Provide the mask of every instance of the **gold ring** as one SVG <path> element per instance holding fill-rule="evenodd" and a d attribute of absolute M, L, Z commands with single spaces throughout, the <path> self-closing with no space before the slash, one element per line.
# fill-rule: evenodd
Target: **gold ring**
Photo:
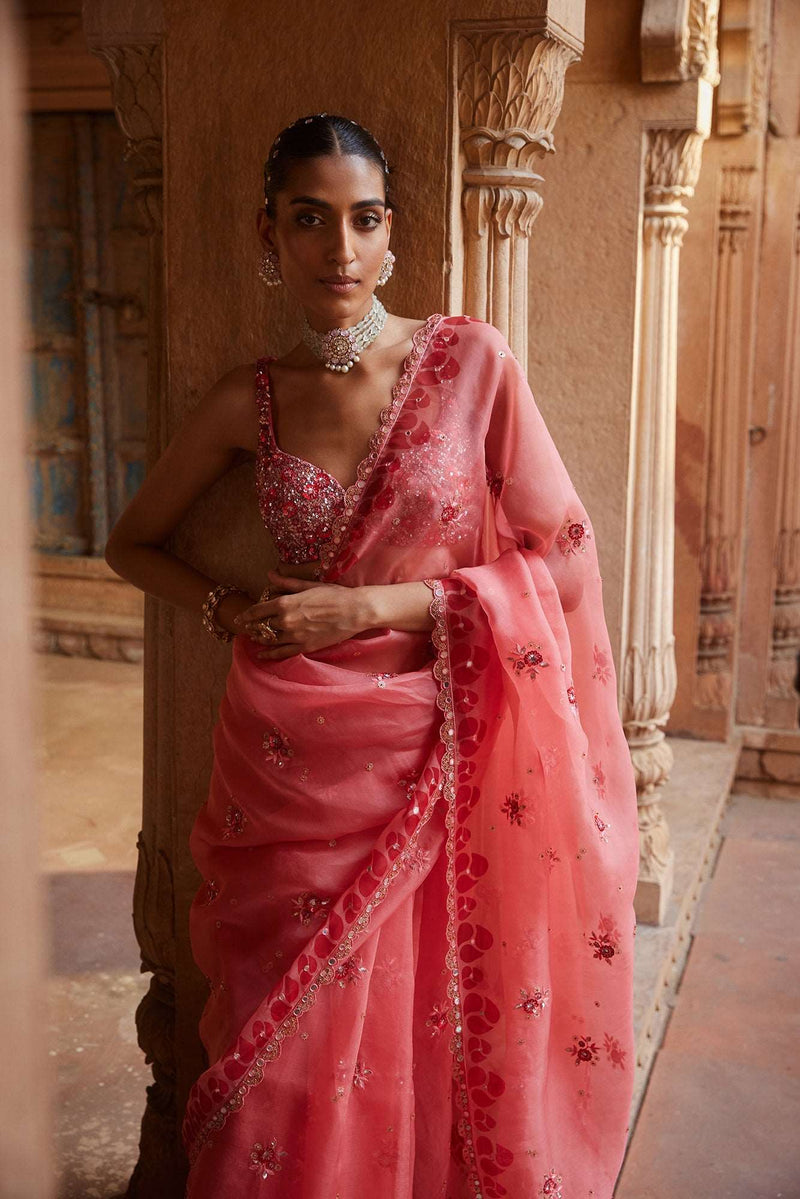
<path fill-rule="evenodd" d="M 256 622 L 255 622 L 253 627 L 269 637 L 270 641 L 276 641 L 278 636 L 278 631 L 272 627 L 269 621 L 269 617 Z"/>

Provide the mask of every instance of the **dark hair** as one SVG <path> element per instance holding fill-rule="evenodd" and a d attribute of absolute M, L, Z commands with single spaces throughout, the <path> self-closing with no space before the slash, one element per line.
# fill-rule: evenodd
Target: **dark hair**
<path fill-rule="evenodd" d="M 280 132 L 275 139 L 264 167 L 264 197 L 267 214 L 274 218 L 276 193 L 286 187 L 288 173 L 293 163 L 311 158 L 335 155 L 352 155 L 362 157 L 378 166 L 383 175 L 387 206 L 394 207 L 390 200 L 389 190 L 391 170 L 383 152 L 372 134 L 356 122 L 338 115 L 322 113 L 300 118 Z"/>

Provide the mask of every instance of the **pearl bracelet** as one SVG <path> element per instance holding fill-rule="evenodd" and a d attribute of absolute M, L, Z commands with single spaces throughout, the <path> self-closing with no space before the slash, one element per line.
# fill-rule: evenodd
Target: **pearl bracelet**
<path fill-rule="evenodd" d="M 235 586 L 219 584 L 209 592 L 202 606 L 202 619 L 205 629 L 218 640 L 229 643 L 233 638 L 234 634 L 220 626 L 216 621 L 215 616 L 217 607 L 223 598 L 229 594 L 234 593 L 244 594 L 241 589 Z"/>

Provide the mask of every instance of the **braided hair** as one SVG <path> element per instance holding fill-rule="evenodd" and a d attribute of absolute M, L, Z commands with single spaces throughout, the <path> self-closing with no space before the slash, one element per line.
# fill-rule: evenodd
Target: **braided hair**
<path fill-rule="evenodd" d="M 293 163 L 310 158 L 334 155 L 352 155 L 364 158 L 378 166 L 383 175 L 387 206 L 391 207 L 389 189 L 391 171 L 383 151 L 371 133 L 354 121 L 338 115 L 320 113 L 298 119 L 280 132 L 274 141 L 264 167 L 264 198 L 267 214 L 274 218 L 276 214 L 276 194 L 285 188 L 289 171 Z"/>

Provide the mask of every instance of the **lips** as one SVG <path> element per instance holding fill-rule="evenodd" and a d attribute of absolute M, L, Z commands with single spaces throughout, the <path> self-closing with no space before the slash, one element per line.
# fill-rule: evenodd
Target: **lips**
<path fill-rule="evenodd" d="M 348 276 L 331 276 L 329 277 L 324 277 L 321 281 L 326 283 L 337 284 L 357 283 L 358 281 Z"/>

